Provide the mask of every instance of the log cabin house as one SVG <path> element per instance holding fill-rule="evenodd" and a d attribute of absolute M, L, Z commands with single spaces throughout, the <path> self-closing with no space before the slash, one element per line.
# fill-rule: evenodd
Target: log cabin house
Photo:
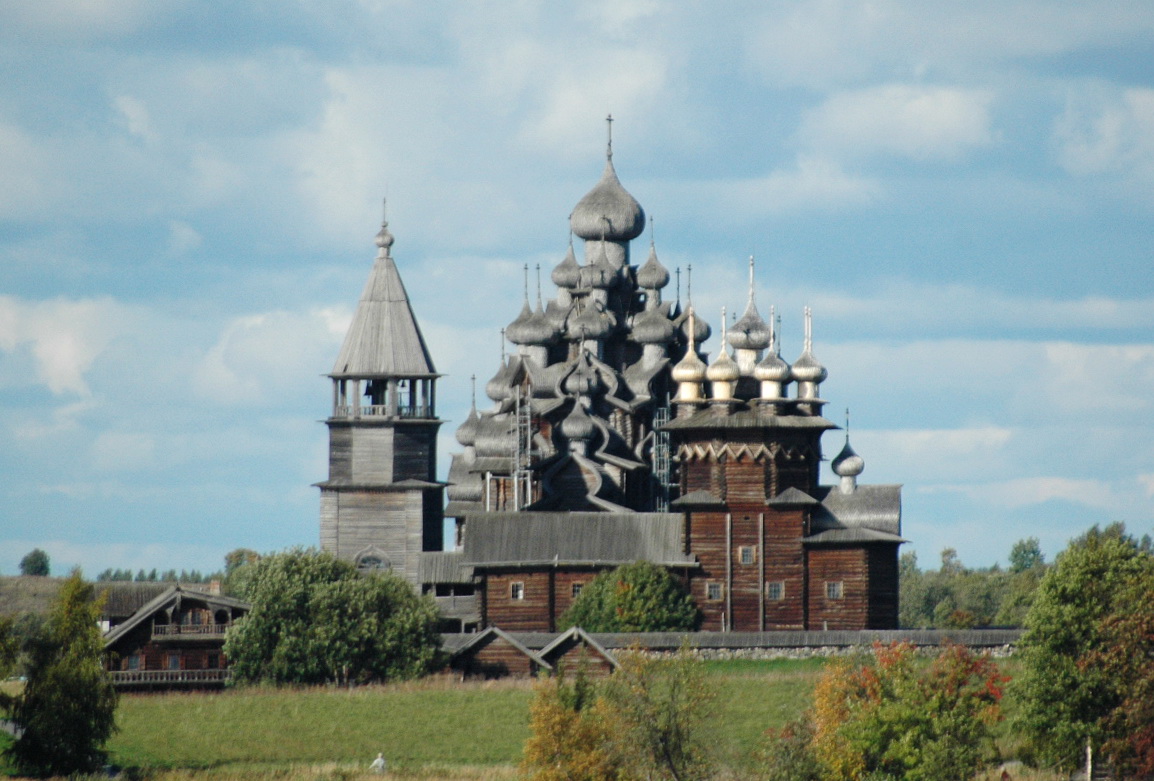
<path fill-rule="evenodd" d="M 531 303 L 526 266 L 522 310 L 502 332 L 516 353 L 504 355 L 484 389 L 493 406 L 473 409 L 455 432 L 462 451 L 453 455 L 446 482 L 436 476 L 436 370 L 391 253 L 395 239 L 385 220 L 376 239 L 377 257 L 332 372 L 329 478 L 321 483 L 320 537 L 322 548 L 367 569 L 390 568 L 439 601 L 447 627 L 457 630 L 551 631 L 583 586 L 600 571 L 638 559 L 661 563 L 682 578 L 704 615 L 704 630 L 735 632 L 895 628 L 898 614 L 898 549 L 901 544 L 901 486 L 857 484 L 866 463 L 850 446 L 848 435 L 831 465 L 837 484 L 822 485 L 822 434 L 839 427 L 824 417 L 820 389 L 829 372 L 815 357 L 811 310 L 803 312 L 804 348 L 792 364 L 783 359 L 775 308 L 767 321 L 759 314 L 751 257 L 744 312 L 731 324 L 721 310 L 719 343 L 711 360 L 704 346 L 714 331 L 694 306 L 687 268 L 685 297 L 666 293 L 671 279 L 651 238 L 646 261 L 633 264 L 630 244 L 645 230 L 645 212 L 616 176 L 611 135 L 602 177 L 570 213 L 569 229 L 584 245 L 580 263 L 572 243 L 550 275 L 557 293 L 543 304 L 539 270 L 535 305 Z M 454 538 L 444 545 L 443 519 L 453 518 Z"/>
<path fill-rule="evenodd" d="M 154 596 L 127 615 L 121 616 L 124 604 L 139 595 L 140 589 L 118 589 L 110 589 L 108 603 L 122 607 L 106 611 L 110 624 L 104 636 L 106 666 L 117 689 L 122 691 L 223 688 L 229 678 L 228 663 L 223 647 L 227 628 L 250 610 L 247 603 L 215 593 L 197 590 L 177 584 L 148 584 L 163 587 Z"/>

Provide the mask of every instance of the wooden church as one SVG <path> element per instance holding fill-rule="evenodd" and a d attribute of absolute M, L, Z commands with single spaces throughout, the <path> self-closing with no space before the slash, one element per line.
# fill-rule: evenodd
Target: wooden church
<path fill-rule="evenodd" d="M 463 630 L 550 631 L 587 582 L 602 570 L 642 559 L 663 565 L 683 579 L 705 617 L 703 629 L 718 631 L 897 628 L 901 486 L 857 484 L 865 463 L 846 442 L 831 464 L 837 484 L 821 484 L 822 434 L 838 427 L 824 417 L 820 386 L 828 374 L 813 352 L 811 312 L 804 311 L 805 348 L 791 365 L 780 354 L 773 311 L 763 320 L 755 300 L 752 258 L 744 313 L 728 328 L 722 311 L 720 341 L 711 360 L 703 347 L 714 331 L 692 303 L 666 294 L 671 279 L 651 240 L 645 262 L 634 263 L 630 246 L 645 230 L 645 212 L 617 179 L 610 138 L 603 174 L 570 214 L 571 234 L 581 242 L 580 261 L 572 242 L 551 274 L 555 296 L 530 302 L 526 277 L 524 306 L 503 332 L 516 351 L 504 358 L 484 388 L 492 406 L 473 410 L 455 432 L 462 451 L 453 455 L 446 482 L 436 476 L 436 371 L 392 256 L 393 237 L 385 223 L 377 237 L 378 254 L 332 373 L 329 477 L 321 487 L 321 547 L 366 569 L 391 569 L 436 598 L 449 625 Z M 443 519 L 454 519 L 456 534 L 445 546 Z"/>

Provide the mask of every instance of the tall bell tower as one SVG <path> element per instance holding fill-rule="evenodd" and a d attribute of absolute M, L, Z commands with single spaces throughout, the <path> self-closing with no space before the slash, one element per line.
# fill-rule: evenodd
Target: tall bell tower
<path fill-rule="evenodd" d="M 321 548 L 366 569 L 390 569 L 415 584 L 418 578 L 418 560 L 422 551 L 440 551 L 443 546 L 443 484 L 436 480 L 436 436 L 441 423 L 435 412 L 436 372 L 391 253 L 394 238 L 385 219 L 376 238 L 377 256 L 332 372 L 332 413 L 326 421 L 329 431 L 329 479 L 316 485 L 321 489 Z"/>

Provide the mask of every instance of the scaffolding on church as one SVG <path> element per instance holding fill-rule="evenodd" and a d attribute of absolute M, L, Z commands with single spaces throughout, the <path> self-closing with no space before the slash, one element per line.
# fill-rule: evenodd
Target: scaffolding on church
<path fill-rule="evenodd" d="M 664 428 L 670 419 L 670 401 L 667 395 L 664 403 L 655 409 L 653 421 L 654 431 L 653 460 L 653 472 L 656 484 L 655 509 L 659 512 L 667 512 L 669 507 L 673 476 L 671 446 L 669 432 Z"/>
<path fill-rule="evenodd" d="M 515 429 L 512 476 L 513 490 L 513 510 L 519 510 L 532 501 L 532 427 L 531 404 L 532 393 L 530 388 L 526 398 L 523 398 L 521 388 L 517 387 L 514 391 L 514 407 Z"/>

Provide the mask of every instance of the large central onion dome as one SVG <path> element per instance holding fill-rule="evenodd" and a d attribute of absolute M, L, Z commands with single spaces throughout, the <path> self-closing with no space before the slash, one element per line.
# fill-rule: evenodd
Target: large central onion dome
<path fill-rule="evenodd" d="M 645 215 L 639 203 L 622 186 L 617 176 L 610 157 L 607 161 L 601 179 L 577 204 L 570 217 L 570 225 L 574 234 L 585 240 L 605 240 L 613 242 L 626 242 L 636 238 L 644 231 Z"/>

